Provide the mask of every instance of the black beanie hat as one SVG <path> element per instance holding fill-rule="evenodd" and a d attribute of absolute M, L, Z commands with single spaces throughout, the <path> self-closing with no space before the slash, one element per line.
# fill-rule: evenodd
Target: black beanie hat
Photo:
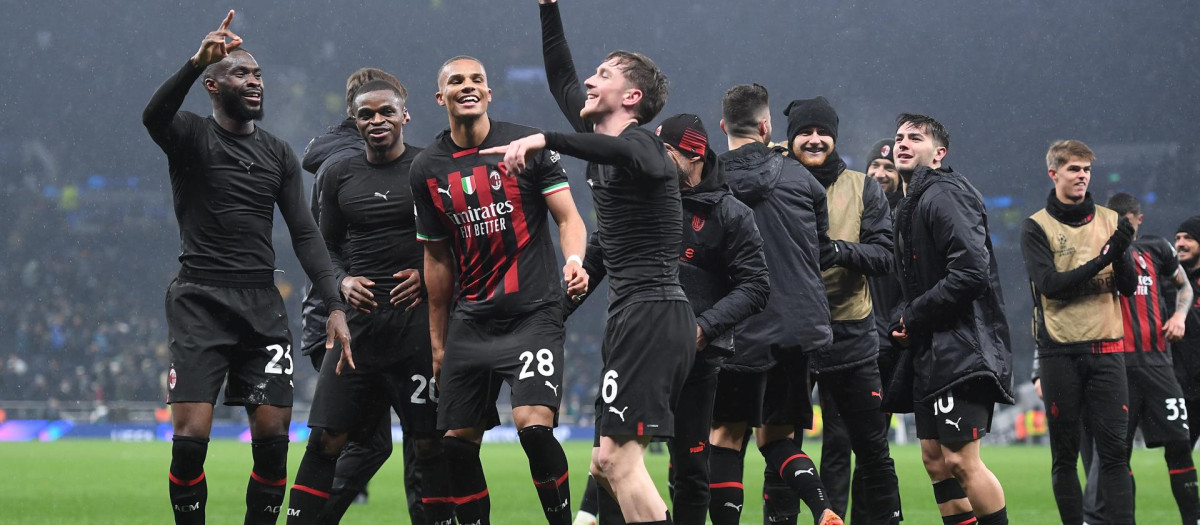
<path fill-rule="evenodd" d="M 784 114 L 787 118 L 787 134 L 789 151 L 795 138 L 802 129 L 812 126 L 816 126 L 827 129 L 836 143 L 838 132 L 839 118 L 836 111 L 828 101 L 822 95 L 812 99 L 798 99 L 791 102 L 784 110 Z"/>
<path fill-rule="evenodd" d="M 873 145 L 867 154 L 865 167 L 869 167 L 872 162 L 877 159 L 885 159 L 894 163 L 893 155 L 894 139 L 882 139 Z"/>
<path fill-rule="evenodd" d="M 1178 226 L 1177 233 L 1179 232 L 1186 233 L 1194 239 L 1200 242 L 1200 215 L 1189 217 Z"/>

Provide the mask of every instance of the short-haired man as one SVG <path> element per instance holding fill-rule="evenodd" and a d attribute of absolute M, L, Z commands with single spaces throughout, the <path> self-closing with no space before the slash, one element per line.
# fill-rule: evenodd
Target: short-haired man
<path fill-rule="evenodd" d="M 1193 304 L 1186 318 L 1184 334 L 1180 340 L 1173 345 L 1174 366 L 1177 378 L 1183 390 L 1187 406 L 1194 407 L 1200 406 L 1200 215 L 1189 218 L 1182 222 L 1177 229 L 1174 245 L 1182 268 L 1193 291 Z M 1200 425 L 1193 425 L 1190 426 L 1190 448 L 1194 448 L 1200 436 Z"/>
<path fill-rule="evenodd" d="M 829 213 L 829 235 L 834 247 L 833 265 L 822 272 L 831 317 L 832 343 L 810 355 L 809 364 L 820 390 L 822 405 L 841 413 L 866 491 L 862 495 L 868 498 L 869 523 L 877 525 L 900 522 L 900 499 L 896 474 L 887 439 L 887 417 L 880 409 L 882 399 L 882 382 L 877 362 L 879 344 L 867 277 L 891 274 L 893 249 L 890 212 L 887 200 L 879 184 L 864 173 L 848 169 L 836 148 L 840 120 L 835 109 L 823 96 L 814 98 L 793 100 L 786 109 L 788 146 L 792 156 L 808 169 L 825 188 Z"/>
<path fill-rule="evenodd" d="M 1122 191 L 1110 197 L 1105 206 L 1130 221 L 1134 231 L 1131 252 L 1138 281 L 1134 293 L 1121 299 L 1124 333 L 1126 375 L 1129 393 L 1126 445 L 1131 454 L 1136 431 L 1140 425 L 1147 448 L 1163 447 L 1172 491 L 1184 524 L 1200 522 L 1200 495 L 1197 491 L 1197 476 L 1191 452 L 1186 398 L 1174 373 L 1172 354 L 1167 343 L 1176 344 L 1185 333 L 1185 324 L 1193 299 L 1193 291 L 1171 243 L 1160 237 L 1139 235 L 1144 218 L 1138 198 Z M 1168 318 L 1163 291 L 1168 284 L 1175 292 L 1174 308 Z M 1088 486 L 1098 482 L 1096 469 L 1088 469 Z"/>
<path fill-rule="evenodd" d="M 169 490 L 176 523 L 189 524 L 205 522 L 207 491 L 204 466 L 215 401 L 225 382 L 225 404 L 245 406 L 250 423 L 254 464 L 247 487 L 245 523 L 276 523 L 283 500 L 287 474 L 286 460 L 293 391 L 291 341 L 284 305 L 274 282 L 273 218 L 276 204 L 288 226 L 298 259 L 331 311 L 326 327 L 326 348 L 332 348 L 335 338 L 342 343 L 342 357 L 350 356 L 350 338 L 328 253 L 306 206 L 300 168 L 289 145 L 259 127 L 264 91 L 261 68 L 229 27 L 235 15 L 232 9 L 216 31 L 207 34 L 196 54 L 154 93 L 143 114 L 143 122 L 152 139 L 167 155 L 182 245 L 180 273 L 167 289 L 166 304 L 171 357 L 168 403 L 172 405 L 174 435 Z M 179 110 L 192 84 L 200 77 L 212 102 L 213 115 L 206 117 Z"/>
<path fill-rule="evenodd" d="M 856 468 L 851 475 L 851 452 L 849 431 L 835 404 L 822 400 L 822 442 L 820 472 L 834 510 L 840 513 L 847 512 L 850 522 L 868 521 L 868 508 L 863 483 L 862 472 Z M 890 336 L 890 323 L 900 316 L 903 298 L 899 280 L 893 271 L 886 274 L 868 277 L 869 289 L 879 343 L 877 362 L 884 389 L 880 392 L 887 397 L 888 380 L 892 377 L 897 357 Z M 889 204 L 889 222 L 895 207 L 903 197 L 903 184 L 896 169 L 892 155 L 894 140 L 889 138 L 877 142 L 866 151 L 867 174 L 879 183 Z M 850 501 L 854 504 L 847 510 Z"/>
<path fill-rule="evenodd" d="M 765 478 L 777 488 L 766 503 L 765 518 L 773 523 L 794 519 L 802 498 L 820 525 L 839 524 L 843 522 L 830 507 L 814 463 L 801 448 L 803 430 L 813 425 L 807 355 L 832 342 L 827 301 L 812 300 L 826 294 L 820 272 L 832 259 L 825 193 L 819 182 L 800 164 L 768 146 L 772 131 L 768 90 L 757 83 L 731 87 L 722 98 L 722 125 L 730 150 L 721 156 L 732 193 L 752 210 L 763 239 L 772 292 L 765 310 L 741 323 L 734 331 L 736 354 L 722 364 L 713 416 L 710 464 L 712 484 L 710 515 L 715 525 L 739 524 L 744 500 L 743 479 L 743 455 L 752 428 L 757 427 L 758 448 L 766 460 Z"/>
<path fill-rule="evenodd" d="M 1100 462 L 1100 482 L 1110 523 L 1119 524 L 1133 523 L 1132 488 L 1126 444 L 1128 397 L 1124 353 L 1124 333 L 1119 295 L 1132 295 L 1138 282 L 1128 251 L 1134 232 L 1132 224 L 1112 210 L 1095 204 L 1088 190 L 1094 154 L 1085 144 L 1074 139 L 1053 142 L 1046 155 L 1047 172 L 1054 185 L 1047 198 L 1047 206 L 1024 221 L 1021 246 L 1034 297 L 1034 320 L 1043 399 L 1047 413 L 1052 455 L 1052 486 L 1063 523 L 1082 523 L 1082 495 L 1077 472 L 1082 423 L 1092 432 Z"/>
<path fill-rule="evenodd" d="M 419 266 L 423 264 L 423 248 L 416 242 L 409 168 L 420 150 L 404 143 L 405 101 L 401 87 L 382 79 L 363 83 L 354 98 L 355 124 L 367 147 L 365 153 L 340 160 L 323 172 L 321 195 L 321 229 L 332 258 L 343 295 L 355 308 L 347 318 L 358 350 L 356 368 L 339 374 L 333 354 L 326 353 L 308 423 L 313 429 L 289 499 L 288 523 L 336 522 L 346 510 L 344 504 L 334 507 L 331 500 L 335 463 L 351 434 L 361 441 L 377 434 L 391 407 L 400 417 L 406 440 L 413 443 L 430 494 L 448 495 L 448 480 L 436 426 L 436 396 L 431 392 L 432 366 L 428 328 L 428 311 L 424 304 Z M 430 522 L 443 522 L 453 517 L 445 508 L 440 515 L 429 515 Z"/>
<path fill-rule="evenodd" d="M 388 82 L 400 90 L 403 99 L 408 100 L 407 90 L 396 77 L 378 68 L 363 67 L 350 74 L 345 84 L 347 117 L 311 140 L 304 151 L 301 166 L 315 176 L 310 199 L 313 216 L 320 226 L 321 186 L 325 173 L 340 160 L 365 154 L 365 143 L 356 126 L 354 115 L 354 96 L 362 85 L 377 80 Z M 333 519 L 341 517 L 353 502 L 366 502 L 368 481 L 375 475 L 392 453 L 391 415 L 385 411 L 380 416 L 380 420 L 374 432 L 357 432 L 350 436 L 338 459 L 329 500 L 324 511 Z M 322 302 L 309 283 L 302 305 L 302 327 L 301 342 L 302 354 L 308 356 L 319 373 L 325 355 L 323 330 L 328 315 Z M 404 440 L 402 447 L 404 467 L 404 485 L 410 520 L 414 523 L 425 522 L 421 489 L 421 471 L 416 461 L 414 440 Z M 403 122 L 410 121 L 406 111 Z"/>
<path fill-rule="evenodd" d="M 448 430 L 442 443 L 454 480 L 454 497 L 459 523 L 490 523 L 490 501 L 479 454 L 483 433 L 497 423 L 494 413 L 501 380 L 510 385 L 514 420 L 546 519 L 552 525 L 567 525 L 571 522 L 567 459 L 553 432 L 562 393 L 564 328 L 560 302 L 563 290 L 553 277 L 558 269 L 546 215 L 552 215 L 558 226 L 561 251 L 566 263 L 560 271 L 569 295 L 586 294 L 587 277 L 581 266 L 586 242 L 586 229 L 577 211 L 558 154 L 544 150 L 517 166 L 486 150 L 537 133 L 535 129 L 490 119 L 487 111 L 492 95 L 484 65 L 473 57 L 459 56 L 448 59 L 438 71 L 436 101 L 447 109 L 449 126 L 413 163 L 411 181 L 417 216 L 417 238 L 425 243 L 424 273 L 429 301 L 433 367 L 439 390 L 438 428 Z M 451 294 L 456 288 L 458 295 L 451 313 Z"/>
<path fill-rule="evenodd" d="M 1010 341 L 995 255 L 990 240 L 986 209 L 981 195 L 963 175 L 942 164 L 951 139 L 940 122 L 925 115 L 901 114 L 897 119 L 894 155 L 897 168 L 907 184 L 907 195 L 896 211 L 895 232 L 897 270 L 906 303 L 892 336 L 898 344 L 909 347 L 911 382 L 911 406 L 906 403 L 909 393 L 893 386 L 884 405 L 898 412 L 913 410 L 924 462 L 944 524 L 979 523 L 985 525 L 1008 524 L 1003 489 L 980 456 L 981 440 L 989 430 L 995 402 L 1013 404 Z"/>
<path fill-rule="evenodd" d="M 587 180 L 592 189 L 598 228 L 589 243 L 601 249 L 610 285 L 610 306 L 602 352 L 604 361 L 600 397 L 597 403 L 598 423 L 591 470 L 597 482 L 616 498 L 626 523 L 671 523 L 665 503 L 658 494 L 642 460 L 650 438 L 674 436 L 674 408 L 696 353 L 697 323 L 677 277 L 682 210 L 678 176 L 661 140 L 639 125 L 652 121 L 667 100 L 667 79 L 654 63 L 642 54 L 620 51 L 610 53 L 582 89 L 570 55 L 555 2 L 541 0 L 543 50 L 548 80 L 555 99 L 577 133 L 548 133 L 528 137 L 492 151 L 503 152 L 510 170 L 523 171 L 528 157 L 548 148 L 588 161 Z"/>
<path fill-rule="evenodd" d="M 734 325 L 765 308 L 769 291 L 769 279 L 760 236 L 750 209 L 734 197 L 726 184 L 723 165 L 709 145 L 707 133 L 700 117 L 690 114 L 679 114 L 664 120 L 656 130 L 677 168 L 683 202 L 683 241 L 680 254 L 680 280 L 697 320 L 696 349 L 699 353 L 685 381 L 680 403 L 675 410 L 675 434 L 669 441 L 669 476 L 675 524 L 705 525 L 710 506 L 709 435 L 720 364 L 729 356 L 736 355 L 733 334 Z M 589 249 L 585 263 L 593 290 L 604 275 L 603 254 L 600 249 Z M 600 524 L 618 523 L 605 515 Z M 589 491 L 596 487 L 594 482 L 589 482 Z"/>

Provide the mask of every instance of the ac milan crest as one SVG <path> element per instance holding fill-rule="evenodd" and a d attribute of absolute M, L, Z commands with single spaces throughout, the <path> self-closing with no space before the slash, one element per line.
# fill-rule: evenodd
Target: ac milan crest
<path fill-rule="evenodd" d="M 502 180 L 500 174 L 498 170 L 492 170 L 489 176 L 491 190 L 499 190 L 502 185 Z"/>
<path fill-rule="evenodd" d="M 698 232 L 702 230 L 704 226 L 706 221 L 705 217 L 698 215 L 694 215 L 692 219 L 691 223 L 693 230 Z"/>
<path fill-rule="evenodd" d="M 891 146 L 887 144 L 884 144 L 881 148 L 880 153 L 881 157 L 887 157 L 890 155 L 891 151 Z"/>
<path fill-rule="evenodd" d="M 177 376 L 176 371 L 173 365 L 172 365 L 169 371 L 168 378 L 168 384 L 169 390 L 173 390 L 175 388 L 177 380 Z"/>

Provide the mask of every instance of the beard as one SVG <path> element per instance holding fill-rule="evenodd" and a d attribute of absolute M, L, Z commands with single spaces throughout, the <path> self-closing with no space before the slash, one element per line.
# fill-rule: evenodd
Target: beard
<path fill-rule="evenodd" d="M 221 87 L 218 93 L 218 97 L 221 108 L 230 117 L 238 121 L 257 121 L 262 119 L 264 115 L 263 104 L 261 101 L 265 101 L 265 91 L 260 97 L 260 102 L 259 107 L 255 108 L 249 107 L 239 92 L 232 89 Z"/>
<path fill-rule="evenodd" d="M 828 148 L 820 152 L 812 152 L 817 153 L 821 156 L 814 159 L 806 155 L 807 152 L 802 148 L 798 159 L 801 163 L 803 165 L 808 168 L 816 168 L 825 165 L 828 160 L 830 155 L 833 151 L 833 148 Z"/>
<path fill-rule="evenodd" d="M 680 185 L 683 188 L 692 187 L 688 184 L 688 180 L 690 175 L 690 171 L 684 167 L 679 165 L 680 164 L 675 164 L 677 175 Z"/>

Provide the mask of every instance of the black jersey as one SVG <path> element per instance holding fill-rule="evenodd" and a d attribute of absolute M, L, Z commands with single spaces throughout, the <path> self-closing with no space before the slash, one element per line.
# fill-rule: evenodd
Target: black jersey
<path fill-rule="evenodd" d="M 587 183 L 591 186 L 598 226 L 588 244 L 601 246 L 609 283 L 610 313 L 625 305 L 644 300 L 687 300 L 679 283 L 678 259 L 682 243 L 682 208 L 677 169 L 667 154 L 661 140 L 651 132 L 637 126 L 629 126 L 616 136 L 546 133 L 547 147 L 587 161 Z M 578 116 L 586 98 L 575 70 L 556 4 L 541 5 L 544 62 L 551 91 L 560 108 L 578 133 L 593 132 L 592 124 Z"/>
<path fill-rule="evenodd" d="M 340 161 L 325 170 L 320 192 L 321 212 L 320 228 L 329 249 L 338 281 L 349 275 L 366 277 L 376 283 L 371 291 L 378 297 L 386 298 L 399 281 L 392 274 L 404 269 L 423 269 L 423 249 L 415 237 L 415 219 L 412 211 L 414 206 L 410 181 L 410 166 L 421 149 L 406 145 L 404 153 L 393 161 L 383 164 L 370 164 L 362 152 Z"/>
<path fill-rule="evenodd" d="M 506 145 L 515 140 L 539 132 L 533 128 L 492 120 L 489 134 L 477 148 L 461 149 L 453 142 L 449 130 L 444 130 L 430 147 L 417 156 L 411 167 L 411 185 L 416 215 L 416 239 L 427 242 L 450 240 L 458 262 L 458 295 L 453 315 L 457 318 L 509 318 L 534 309 L 548 302 L 558 303 L 563 292 L 559 283 L 560 275 L 548 227 L 546 196 L 570 189 L 557 153 L 544 150 L 537 154 L 525 171 L 515 176 L 508 174 L 500 155 L 480 156 L 478 150 Z"/>
<path fill-rule="evenodd" d="M 273 282 L 275 255 L 272 243 L 273 218 L 276 202 L 289 228 L 297 256 L 305 270 L 333 309 L 344 309 L 334 279 L 330 260 L 306 201 L 299 165 L 291 146 L 257 126 L 248 136 L 228 133 L 211 117 L 204 117 L 179 109 L 190 87 L 202 71 L 187 63 L 155 92 L 143 114 L 143 121 L 151 137 L 167 155 L 175 210 L 181 237 L 180 276 L 225 284 L 250 283 L 257 285 Z"/>
<path fill-rule="evenodd" d="M 1126 354 L 1126 367 L 1147 366 L 1171 367 L 1172 362 L 1163 331 L 1165 305 L 1161 286 L 1171 281 L 1179 265 L 1174 249 L 1163 239 L 1158 237 L 1143 237 L 1134 241 L 1131 251 L 1138 282 L 1133 295 L 1120 297 L 1124 324 L 1124 345 Z"/>

